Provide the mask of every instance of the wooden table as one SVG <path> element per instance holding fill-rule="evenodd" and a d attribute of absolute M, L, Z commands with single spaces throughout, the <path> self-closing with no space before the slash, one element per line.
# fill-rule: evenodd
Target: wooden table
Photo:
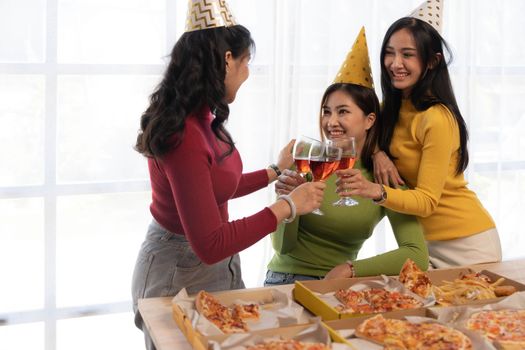
<path fill-rule="evenodd" d="M 191 345 L 187 342 L 184 334 L 180 331 L 172 317 L 171 301 L 173 297 L 160 297 L 156 298 L 139 299 L 138 303 L 138 307 L 147 328 L 158 350 L 188 350 L 192 349 Z M 517 260 L 507 261 L 500 263 L 489 264 L 470 266 L 473 270 L 478 271 L 486 269 L 509 278 L 525 284 L 525 258 Z M 289 285 L 280 287 L 285 291 L 291 291 L 294 285 Z"/>

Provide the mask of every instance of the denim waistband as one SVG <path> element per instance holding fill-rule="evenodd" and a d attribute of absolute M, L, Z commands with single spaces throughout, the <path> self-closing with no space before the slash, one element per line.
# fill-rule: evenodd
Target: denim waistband
<path fill-rule="evenodd" d="M 186 235 L 174 233 L 166 229 L 162 226 L 154 219 L 153 218 L 148 229 L 147 239 L 167 241 L 170 240 L 182 242 L 188 242 L 185 236 Z"/>

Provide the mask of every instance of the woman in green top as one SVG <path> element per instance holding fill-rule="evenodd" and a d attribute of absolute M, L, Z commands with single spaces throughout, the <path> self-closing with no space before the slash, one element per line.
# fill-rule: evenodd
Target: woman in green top
<path fill-rule="evenodd" d="M 332 175 L 326 182 L 326 187 L 322 209 L 324 216 L 309 214 L 298 217 L 293 222 L 280 225 L 272 235 L 273 246 L 276 251 L 268 266 L 265 285 L 272 285 L 292 283 L 297 280 L 345 277 L 357 277 L 383 274 L 397 275 L 407 258 L 411 258 L 425 271 L 428 267 L 428 254 L 422 230 L 415 217 L 393 212 L 366 199 L 356 198 L 360 205 L 349 207 L 336 207 L 331 204 L 338 199 L 335 182 L 338 176 Z M 367 178 L 372 179 L 372 154 L 376 141 L 376 119 L 379 114 L 379 102 L 373 89 L 359 85 L 344 83 L 335 83 L 328 87 L 322 98 L 320 124 L 323 136 L 329 139 L 351 136 L 355 136 L 358 158 L 353 168 L 359 168 Z M 365 259 L 357 260 L 357 255 L 363 244 L 372 234 L 375 227 L 385 215 L 389 218 L 398 245 L 398 249 Z M 287 170 L 279 178 L 276 189 L 279 194 L 286 194 L 305 180 L 292 171 Z"/>

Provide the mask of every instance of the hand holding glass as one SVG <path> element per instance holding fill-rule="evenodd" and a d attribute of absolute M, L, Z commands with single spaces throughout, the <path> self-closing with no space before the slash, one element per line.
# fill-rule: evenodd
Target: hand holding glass
<path fill-rule="evenodd" d="M 314 144 L 317 148 L 321 143 L 321 141 L 302 135 L 296 138 L 293 149 L 293 156 L 296 167 L 297 172 L 303 177 L 310 172 L 309 159 L 310 150 Z"/>

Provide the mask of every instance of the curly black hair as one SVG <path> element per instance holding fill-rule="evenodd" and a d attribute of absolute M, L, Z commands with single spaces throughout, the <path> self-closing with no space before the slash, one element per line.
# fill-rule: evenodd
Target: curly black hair
<path fill-rule="evenodd" d="M 240 25 L 185 32 L 179 39 L 172 50 L 169 64 L 160 83 L 150 97 L 149 106 L 141 116 L 139 133 L 136 141 L 135 150 L 147 157 L 159 157 L 180 143 L 186 119 L 189 115 L 200 112 L 204 106 L 208 106 L 215 116 L 211 126 L 216 137 L 230 146 L 222 156 L 222 158 L 232 153 L 234 148 L 234 143 L 231 136 L 223 125 L 229 115 L 229 108 L 225 100 L 225 87 L 224 83 L 226 71 L 225 54 L 229 50 L 235 58 L 255 49 L 255 44 L 248 29 Z"/>

